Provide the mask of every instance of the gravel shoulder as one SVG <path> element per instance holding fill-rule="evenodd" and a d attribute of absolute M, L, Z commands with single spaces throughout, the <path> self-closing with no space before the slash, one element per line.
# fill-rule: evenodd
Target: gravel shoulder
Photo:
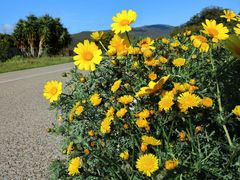
<path fill-rule="evenodd" d="M 44 99 L 42 94 L 44 84 L 49 80 L 64 80 L 61 76 L 62 72 L 66 71 L 74 66 L 71 62 L 70 64 L 65 64 L 15 72 L 0 74 L 0 179 L 6 180 L 11 179 L 48 179 L 48 167 L 51 161 L 61 155 L 59 149 L 59 138 L 56 137 L 47 133 L 46 129 L 51 126 L 51 124 L 54 120 L 54 112 L 48 111 L 49 102 Z"/>

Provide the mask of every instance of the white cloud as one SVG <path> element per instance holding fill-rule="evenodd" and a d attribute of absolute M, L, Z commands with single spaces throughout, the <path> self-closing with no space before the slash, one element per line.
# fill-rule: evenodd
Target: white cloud
<path fill-rule="evenodd" d="M 10 24 L 0 24 L 0 33 L 12 34 L 10 33 L 12 33 L 14 29 L 14 25 Z"/>

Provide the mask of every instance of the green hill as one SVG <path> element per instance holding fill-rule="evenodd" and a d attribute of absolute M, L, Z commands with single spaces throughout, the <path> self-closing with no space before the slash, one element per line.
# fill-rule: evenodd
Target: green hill
<path fill-rule="evenodd" d="M 155 38 L 160 36 L 164 36 L 168 37 L 171 33 L 171 31 L 175 28 L 172 26 L 159 24 L 157 25 L 151 25 L 139 27 L 133 28 L 134 29 L 130 32 L 130 36 L 132 37 L 135 37 L 140 38 L 150 36 L 148 37 Z M 82 42 L 83 40 L 91 38 L 90 37 L 91 31 L 84 31 L 79 33 L 73 34 L 71 35 L 72 39 L 72 43 L 70 44 L 69 48 L 73 48 L 78 42 Z M 109 30 L 104 30 L 107 31 Z"/>

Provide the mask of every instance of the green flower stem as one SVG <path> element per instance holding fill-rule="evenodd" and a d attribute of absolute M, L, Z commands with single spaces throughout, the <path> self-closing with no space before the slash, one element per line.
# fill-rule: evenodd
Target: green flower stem
<path fill-rule="evenodd" d="M 129 35 L 129 33 L 127 31 L 126 34 L 128 40 L 131 46 L 131 41 Z"/>
<path fill-rule="evenodd" d="M 99 41 L 100 45 L 102 46 L 106 53 L 108 51 L 101 41 Z"/>
<path fill-rule="evenodd" d="M 215 75 L 216 84 L 217 92 L 217 96 L 218 106 L 220 114 L 219 113 L 221 121 L 224 122 L 223 111 L 221 96 L 221 93 L 219 83 L 217 78 L 216 77 Z M 233 146 L 233 144 L 227 128 L 225 124 L 222 125 L 226 136 L 229 144 L 232 148 Z M 216 68 L 214 62 L 213 56 L 212 53 L 212 49 L 210 49 L 210 58 L 213 71 L 215 74 L 216 76 Z"/>

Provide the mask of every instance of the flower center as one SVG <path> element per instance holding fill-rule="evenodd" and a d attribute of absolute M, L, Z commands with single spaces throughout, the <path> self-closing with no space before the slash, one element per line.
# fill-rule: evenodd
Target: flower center
<path fill-rule="evenodd" d="M 55 95 L 57 92 L 57 88 L 55 87 L 53 87 L 50 91 L 52 95 Z"/>
<path fill-rule="evenodd" d="M 209 34 L 213 37 L 217 36 L 219 33 L 215 28 L 209 28 L 208 30 Z"/>
<path fill-rule="evenodd" d="M 93 53 L 89 51 L 86 51 L 84 54 L 84 59 L 88 61 L 92 60 L 93 58 Z"/>
<path fill-rule="evenodd" d="M 120 23 L 122 26 L 129 25 L 130 24 L 129 20 L 125 19 L 120 22 Z"/>
<path fill-rule="evenodd" d="M 207 43 L 208 42 L 206 38 L 202 36 L 196 36 L 196 39 L 200 40 L 199 41 Z"/>

